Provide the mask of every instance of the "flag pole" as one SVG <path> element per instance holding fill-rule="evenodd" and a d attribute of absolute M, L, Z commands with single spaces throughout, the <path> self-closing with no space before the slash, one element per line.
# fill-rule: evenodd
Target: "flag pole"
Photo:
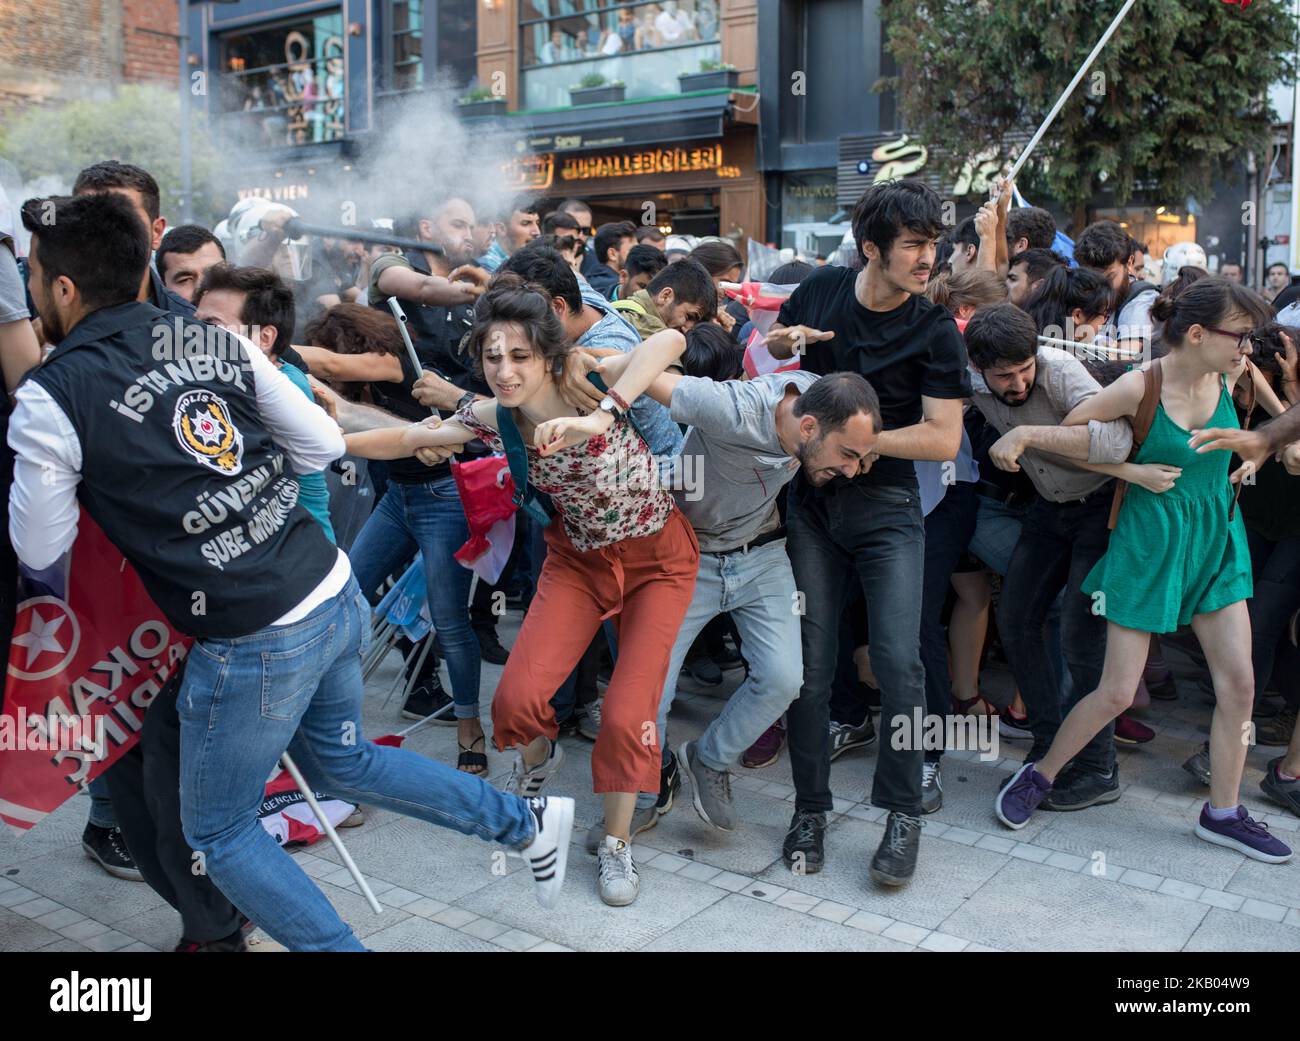
<path fill-rule="evenodd" d="M 382 915 L 383 909 L 334 828 L 320 807 L 311 789 L 287 751 L 280 756 L 282 763 L 291 776 L 329 838 L 339 853 L 344 865 L 352 876 L 374 913 Z"/>
<path fill-rule="evenodd" d="M 1007 180 L 1014 180 L 1030 154 L 1052 123 L 1120 24 L 1137 0 L 1127 0 L 1112 21 L 1083 64 L 1057 100 L 1054 106 L 1020 154 L 1006 177 Z"/>

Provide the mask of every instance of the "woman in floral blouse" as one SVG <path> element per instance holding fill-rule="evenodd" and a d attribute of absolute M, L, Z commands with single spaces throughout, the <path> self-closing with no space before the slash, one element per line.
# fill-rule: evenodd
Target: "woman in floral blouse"
<path fill-rule="evenodd" d="M 673 643 L 693 593 L 699 552 L 692 528 L 659 484 L 653 456 L 627 417 L 627 405 L 684 352 L 685 337 L 670 328 L 645 340 L 598 410 L 582 416 L 560 394 L 564 369 L 571 347 L 544 291 L 503 274 L 480 300 L 469 344 L 495 397 L 476 401 L 442 424 L 434 420 L 393 432 L 376 430 L 365 454 L 433 456 L 476 437 L 501 451 L 499 410 L 509 408 L 527 448 L 530 485 L 550 496 L 556 513 L 545 533 L 548 550 L 537 589 L 491 704 L 497 749 L 516 748 L 521 753 L 507 787 L 523 796 L 536 795 L 562 762 L 557 723 L 549 699 L 578 662 L 603 620 L 612 617 L 619 631 L 619 654 L 604 701 L 600 731 L 592 755 L 593 791 L 604 794 L 607 836 L 598 851 L 600 896 L 607 904 L 626 905 L 635 900 L 639 878 L 630 853 L 630 829 L 637 791 L 659 790 L 660 754 L 655 720 Z"/>

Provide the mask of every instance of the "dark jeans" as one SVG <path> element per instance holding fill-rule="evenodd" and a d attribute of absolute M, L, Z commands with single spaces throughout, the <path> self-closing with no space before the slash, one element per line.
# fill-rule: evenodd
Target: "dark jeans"
<path fill-rule="evenodd" d="M 798 809 L 815 812 L 831 811 L 829 727 L 830 687 L 837 663 L 840 617 L 854 571 L 864 591 L 871 628 L 870 657 L 881 691 L 881 734 L 871 800 L 875 806 L 915 815 L 921 811 L 922 735 L 896 749 L 892 740 L 895 725 L 913 726 L 914 712 L 924 707 L 924 675 L 919 652 L 920 611 L 924 548 L 924 532 L 917 489 L 906 486 L 874 486 L 839 481 L 820 489 L 811 488 L 801 475 L 790 488 L 787 545 L 798 591 L 803 594 L 804 613 L 800 623 L 805 677 L 799 696 L 787 711 L 789 745 Z"/>
<path fill-rule="evenodd" d="M 204 872 L 197 872 L 193 852 L 182 832 L 180 805 L 180 727 L 176 704 L 184 669 L 176 669 L 147 709 L 139 742 L 104 774 L 128 850 L 148 885 L 181 914 L 183 938 L 200 943 L 228 937 L 239 928 L 240 914 Z"/>
<path fill-rule="evenodd" d="M 1300 537 L 1287 538 L 1277 542 L 1271 542 L 1247 527 L 1254 574 L 1254 594 L 1248 605 L 1252 628 L 1252 652 L 1255 680 L 1256 703 L 1263 696 L 1274 673 L 1277 654 L 1283 643 L 1290 618 L 1300 607 Z M 1295 704 L 1295 693 L 1294 689 L 1282 691 L 1290 704 Z"/>
<path fill-rule="evenodd" d="M 949 487 L 944 497 L 924 520 L 925 532 L 924 574 L 921 610 L 921 656 L 925 672 L 925 700 L 928 714 L 945 718 L 951 711 L 952 692 L 948 655 L 948 640 L 941 618 L 950 588 L 953 573 L 969 545 L 975 529 L 978 502 L 974 484 L 960 482 Z M 939 762 L 943 749 L 925 751 L 926 761 Z"/>
<path fill-rule="evenodd" d="M 1058 504 L 1038 498 L 1028 510 L 1004 581 L 998 612 L 999 633 L 1026 709 L 1034 741 L 1029 758 L 1038 759 L 1047 752 L 1069 707 L 1099 687 L 1105 653 L 1106 620 L 1092 611 L 1093 601 L 1079 590 L 1084 579 L 1105 552 L 1109 541 L 1108 520 L 1114 485 L 1110 482 L 1085 499 Z M 1061 691 L 1048 652 L 1045 634 L 1048 612 L 1064 589 L 1060 628 L 1062 651 L 1074 682 L 1069 705 L 1063 706 Z M 1115 761 L 1112 722 L 1094 737 L 1074 760 L 1081 768 L 1108 774 Z"/>

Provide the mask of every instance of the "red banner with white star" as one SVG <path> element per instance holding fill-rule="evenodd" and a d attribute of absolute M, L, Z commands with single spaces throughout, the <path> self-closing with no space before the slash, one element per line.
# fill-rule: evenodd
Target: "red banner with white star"
<path fill-rule="evenodd" d="M 0 718 L 0 820 L 24 832 L 108 769 L 138 738 L 146 708 L 183 659 L 192 640 L 173 629 L 125 558 L 83 510 L 77 540 L 62 561 L 44 572 L 22 574 Z"/>

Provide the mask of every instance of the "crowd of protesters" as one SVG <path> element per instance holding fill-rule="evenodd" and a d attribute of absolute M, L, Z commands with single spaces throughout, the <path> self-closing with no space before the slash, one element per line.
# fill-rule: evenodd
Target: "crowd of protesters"
<path fill-rule="evenodd" d="M 834 759 L 879 740 L 870 802 L 889 812 L 869 872 L 876 885 L 905 886 L 916 872 L 923 818 L 943 807 L 943 745 L 898 733 L 921 718 L 978 720 L 986 735 L 1028 744 L 1024 765 L 1004 783 L 990 812 L 1016 830 L 1038 810 L 1081 811 L 1122 797 L 1116 748 L 1155 737 L 1130 709 L 1181 696 L 1163 652 L 1174 646 L 1195 665 L 1211 710 L 1208 742 L 1184 766 L 1208 791 L 1194 834 L 1266 863 L 1288 861 L 1292 852 L 1239 804 L 1243 781 L 1300 815 L 1296 620 L 1300 607 L 1300 331 L 1278 323 L 1269 299 L 1191 260 L 1153 286 L 1142 278 L 1142 248 L 1112 221 L 1083 228 L 1067 259 L 1048 211 L 1009 207 L 1010 189 L 950 230 L 933 190 L 906 180 L 872 186 L 852 211 L 853 265 L 784 264 L 767 279 L 788 295 L 763 337 L 752 313 L 725 292 L 745 273 L 744 256 L 724 238 L 673 249 L 658 230 L 618 221 L 594 227 L 589 204 L 518 197 L 490 215 L 453 196 L 389 224 L 425 248 L 400 250 L 320 239 L 308 279 L 292 279 L 283 212 L 268 212 L 250 243 L 189 225 L 166 230 L 155 180 L 137 167 L 106 161 L 81 172 L 71 196 L 26 202 L 29 256 L 0 249 L 0 356 L 10 397 L 7 567 L 49 568 L 71 547 L 82 507 L 131 563 L 174 628 L 196 639 L 183 669 L 152 702 L 139 745 L 94 783 L 83 848 L 111 874 L 145 880 L 181 913 L 181 950 L 242 950 L 250 922 L 292 949 L 362 949 L 350 928 L 256 820 L 266 780 L 287 748 L 315 790 L 364 806 L 383 807 L 520 851 L 547 907 L 560 897 L 574 822 L 573 800 L 543 792 L 564 760 L 564 737 L 593 739 L 592 782 L 605 811 L 587 835 L 601 900 L 630 905 L 641 887 L 631 841 L 672 809 L 683 782 L 702 824 L 727 834 L 739 826 L 730 770 L 764 767 L 789 754 L 796 794 L 781 854 L 795 872 L 823 871 Z M 337 737 L 360 722 L 373 605 L 419 556 L 433 629 L 420 653 L 406 645 L 404 717 L 456 726 L 455 767 L 397 747 Z M 515 543 L 494 585 L 453 558 L 472 535 L 453 467 L 504 453 L 515 488 Z M 715 687 L 737 668 L 744 678 L 700 737 L 673 744 L 670 711 L 681 675 Z M 503 785 L 491 785 L 481 698 L 481 662 L 505 666 L 491 699 L 491 742 L 514 763 Z M 177 366 L 157 345 L 201 322 L 206 351 L 241 365 Z M 1003 656 L 1015 680 L 1015 698 L 995 706 L 979 685 L 990 652 Z M 1280 748 L 1261 779 L 1244 776 L 1250 742 Z M 757 337 L 778 367 L 744 376 L 744 347 Z M 512 647 L 502 645 L 501 604 L 524 615 Z M 388 302 L 405 310 L 414 359 Z"/>

